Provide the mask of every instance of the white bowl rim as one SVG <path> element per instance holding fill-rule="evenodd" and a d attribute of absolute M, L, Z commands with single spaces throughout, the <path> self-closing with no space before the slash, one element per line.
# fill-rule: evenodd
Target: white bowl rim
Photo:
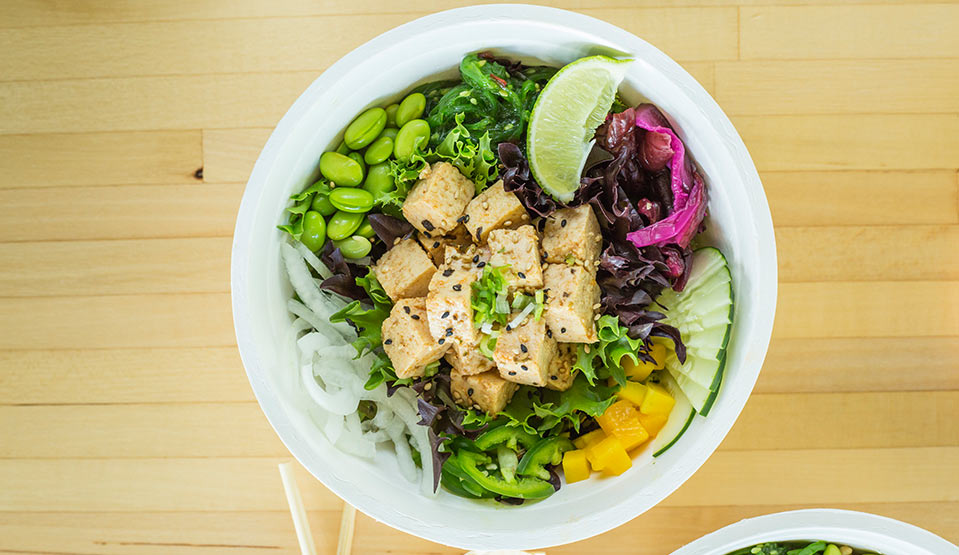
<path fill-rule="evenodd" d="M 582 540 L 621 525 L 661 501 L 686 481 L 716 449 L 738 417 L 758 377 L 772 331 L 777 289 L 777 271 L 775 241 L 769 209 L 756 169 L 739 135 L 712 97 L 678 64 L 650 44 L 620 28 L 589 16 L 555 8 L 517 4 L 498 4 L 460 8 L 434 13 L 392 29 L 353 50 L 322 73 L 294 103 L 275 128 L 257 160 L 242 199 L 235 230 L 231 266 L 231 282 L 234 322 L 241 358 L 260 406 L 283 442 L 300 462 L 309 456 L 309 447 L 291 440 L 297 436 L 294 426 L 262 376 L 253 331 L 248 321 L 249 303 L 244 272 L 250 261 L 250 253 L 246 246 L 254 230 L 249 217 L 265 189 L 264 185 L 286 137 L 313 102 L 312 98 L 324 87 L 342 78 L 352 65 L 399 38 L 464 20 L 503 19 L 532 21 L 576 28 L 618 44 L 626 45 L 644 61 L 668 76 L 669 80 L 695 101 L 696 106 L 721 135 L 742 181 L 747 203 L 753 214 L 753 237 L 759 257 L 754 273 L 761 277 L 754 291 L 754 302 L 764 308 L 756 311 L 749 340 L 749 361 L 743 363 L 744 381 L 740 390 L 725 390 L 724 396 L 729 398 L 728 421 L 700 440 L 701 447 L 695 456 L 676 465 L 660 482 L 670 482 L 649 495 L 632 498 L 582 520 L 575 530 L 565 529 L 560 543 L 555 538 L 563 522 L 524 532 L 483 531 L 471 533 L 470 537 L 451 536 L 441 528 L 408 518 L 369 499 L 349 499 L 352 485 L 324 469 L 303 465 L 327 487 L 371 517 L 403 531 L 429 540 L 465 548 L 538 548 Z"/>
<path fill-rule="evenodd" d="M 818 508 L 782 512 L 746 519 L 727 526 L 700 538 L 673 552 L 672 555 L 725 555 L 737 549 L 768 541 L 813 540 L 823 540 L 835 543 L 845 543 L 858 548 L 878 551 L 884 555 L 945 555 L 959 553 L 959 548 L 937 535 L 920 527 L 887 517 L 869 513 L 838 509 Z"/>

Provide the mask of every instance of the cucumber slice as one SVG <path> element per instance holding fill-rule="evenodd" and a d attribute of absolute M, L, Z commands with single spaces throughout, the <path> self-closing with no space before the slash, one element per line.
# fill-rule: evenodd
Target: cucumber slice
<path fill-rule="evenodd" d="M 686 396 L 694 409 L 706 417 L 718 394 L 723 377 L 734 306 L 731 276 L 725 258 L 717 248 L 707 247 L 694 251 L 692 258 L 692 266 L 686 288 L 681 293 L 667 289 L 655 301 L 665 308 L 665 323 L 675 326 L 680 332 L 687 347 L 687 360 L 681 365 L 673 352 L 667 357 L 666 366 L 669 374 Z"/>
<path fill-rule="evenodd" d="M 676 383 L 669 375 L 664 373 L 662 382 L 674 397 L 676 403 L 665 426 L 651 445 L 653 451 L 653 458 L 661 455 L 674 445 L 690 426 L 697 412 Z"/>

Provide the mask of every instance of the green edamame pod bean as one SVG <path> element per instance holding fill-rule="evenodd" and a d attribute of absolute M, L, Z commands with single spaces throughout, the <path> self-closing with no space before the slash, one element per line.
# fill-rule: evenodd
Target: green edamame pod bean
<path fill-rule="evenodd" d="M 334 241 L 334 245 L 339 248 L 345 258 L 354 259 L 362 258 L 370 253 L 372 246 L 370 242 L 367 238 L 358 235 L 354 235 L 346 239 L 338 241 Z"/>
<path fill-rule="evenodd" d="M 330 202 L 338 209 L 343 212 L 363 214 L 367 212 L 373 207 L 374 201 L 372 194 L 364 189 L 356 188 L 339 188 L 332 190 L 329 196 Z"/>
<path fill-rule="evenodd" d="M 388 127 L 384 129 L 379 138 L 388 137 L 395 140 L 395 138 L 399 130 L 398 128 L 394 127 Z"/>
<path fill-rule="evenodd" d="M 299 241 L 312 251 L 319 251 L 325 243 L 327 235 L 326 232 L 326 223 L 323 217 L 319 212 L 310 210 L 304 214 L 303 227 L 303 232 Z"/>
<path fill-rule="evenodd" d="M 311 205 L 311 210 L 318 212 L 324 216 L 329 216 L 336 212 L 336 208 L 329 202 L 328 194 L 321 194 L 317 193 L 313 198 Z"/>
<path fill-rule="evenodd" d="M 321 155 L 319 164 L 320 170 L 323 176 L 337 185 L 347 187 L 354 187 L 363 182 L 363 168 L 353 159 L 337 152 L 326 152 Z"/>
<path fill-rule="evenodd" d="M 386 107 L 385 109 L 387 116 L 387 126 L 396 126 L 396 114 L 400 104 L 395 103 Z"/>
<path fill-rule="evenodd" d="M 370 239 L 375 236 L 375 231 L 370 223 L 368 218 L 364 218 L 361 224 L 354 234 Z"/>
<path fill-rule="evenodd" d="M 341 141 L 335 150 L 338 153 L 345 155 L 349 154 L 350 150 L 346 145 L 345 141 Z"/>
<path fill-rule="evenodd" d="M 354 151 L 348 154 L 348 157 L 352 159 L 357 162 L 360 166 L 363 173 L 365 176 L 366 170 L 366 165 L 364 161 L 364 154 L 359 152 Z"/>
<path fill-rule="evenodd" d="M 354 150 L 358 150 L 372 143 L 379 135 L 385 127 L 387 122 L 387 116 L 386 111 L 382 108 L 376 107 L 368 110 L 359 115 L 347 128 L 344 133 L 344 141 L 348 147 Z"/>
<path fill-rule="evenodd" d="M 394 142 L 392 138 L 381 135 L 378 139 L 371 144 L 366 150 L 363 157 L 367 164 L 372 165 L 379 164 L 385 161 L 392 155 Z"/>
<path fill-rule="evenodd" d="M 425 120 L 419 119 L 414 119 L 401 127 L 394 141 L 394 156 L 399 160 L 408 160 L 415 150 L 418 145 L 424 151 L 429 140 L 430 134 L 430 129 L 429 125 Z"/>
<path fill-rule="evenodd" d="M 330 217 L 327 223 L 327 236 L 332 240 L 336 241 L 345 239 L 353 234 L 360 226 L 364 217 L 362 214 L 338 211 Z"/>
<path fill-rule="evenodd" d="M 421 117 L 424 113 L 426 102 L 425 96 L 421 93 L 413 93 L 402 100 L 397 110 L 395 117 L 396 125 L 401 128 L 407 123 Z"/>
<path fill-rule="evenodd" d="M 385 162 L 370 167 L 366 180 L 363 185 L 363 189 L 371 193 L 375 202 L 383 195 L 392 191 L 396 188 L 393 176 L 390 170 L 390 164 Z"/>

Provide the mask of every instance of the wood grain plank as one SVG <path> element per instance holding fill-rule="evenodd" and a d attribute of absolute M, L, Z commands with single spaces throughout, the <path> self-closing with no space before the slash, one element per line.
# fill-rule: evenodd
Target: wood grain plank
<path fill-rule="evenodd" d="M 219 512 L 112 512 L 90 513 L 66 512 L 32 513 L 3 513 L 0 517 L 0 550 L 38 552 L 58 551 L 66 544 L 84 553 L 111 555 L 184 555 L 201 550 L 205 553 L 234 553 L 239 549 L 248 554 L 300 554 L 289 514 L 283 511 Z M 631 522 L 595 538 L 560 547 L 550 548 L 548 553 L 604 553 L 646 555 L 663 555 L 706 533 L 743 519 L 788 510 L 815 507 L 811 505 L 746 505 L 709 507 L 656 507 Z M 396 555 L 461 554 L 462 550 L 446 547 L 405 534 L 358 512 L 353 547 L 353 554 L 392 554 Z M 954 542 L 952 531 L 958 523 L 959 503 L 896 503 L 836 504 L 836 508 L 868 512 L 915 523 Z M 308 511 L 308 518 L 319 553 L 334 553 L 339 519 L 339 507 L 322 511 Z"/>
<path fill-rule="evenodd" d="M 959 137 L 959 114 L 945 115 L 842 115 L 740 116 L 731 118 L 760 170 L 875 170 L 956 169 L 959 165 L 959 151 L 948 137 Z"/>
<path fill-rule="evenodd" d="M 232 244 L 231 237 L 134 240 L 0 243 L 0 259 L 7 262 L 0 267 L 0 290 L 5 297 L 84 295 L 128 295 L 162 293 L 221 293 L 229 291 L 229 263 Z"/>
<path fill-rule="evenodd" d="M 759 393 L 865 392 L 872 391 L 926 391 L 959 389 L 959 372 L 955 371 L 959 361 L 959 337 L 883 337 L 879 338 L 831 338 L 773 339 L 755 390 Z"/>
<path fill-rule="evenodd" d="M 0 298 L 0 349 L 69 349 L 153 347 L 213 347 L 234 345 L 230 298 L 227 293 L 184 295 L 121 295 L 97 297 Z"/>
<path fill-rule="evenodd" d="M 0 511 L 244 511 L 285 511 L 286 502 L 276 476 L 277 458 L 218 458 L 112 459 L 0 459 Z M 953 479 L 953 469 L 959 462 L 959 448 L 949 447 L 875 449 L 751 451 L 717 451 L 689 481 L 660 505 L 665 507 L 752 504 L 819 504 L 887 502 L 956 502 L 956 492 L 941 486 Z M 307 509 L 330 508 L 338 499 L 298 466 L 297 478 Z"/>
<path fill-rule="evenodd" d="M 253 401 L 254 397 L 235 346 L 226 347 L 59 350 L 28 350 L 0 351 L 0 404 L 75 404 L 221 402 Z"/>
<path fill-rule="evenodd" d="M 832 114 L 865 113 L 953 113 L 959 110 L 959 60 L 887 60 L 759 61 L 716 62 L 716 99 L 727 113 L 733 115 Z"/>
<path fill-rule="evenodd" d="M 157 131 L 77 134 L 58 133 L 27 135 L 0 135 L 0 189 L 122 184 L 185 183 L 194 180 L 193 173 L 202 165 L 201 134 L 196 130 Z"/>
<path fill-rule="evenodd" d="M 0 406 L 0 420 L 7 424 L 0 428 L 0 458 L 106 458 L 283 457 L 288 453 L 255 402 L 221 404 L 197 403 L 182 404 L 81 406 Z M 834 449 L 904 447 L 959 446 L 959 391 L 937 392 L 853 393 L 753 395 L 732 431 L 721 446 L 722 450 Z M 242 430 L 243 441 L 237 441 L 236 430 Z"/>
<path fill-rule="evenodd" d="M 778 227 L 776 233 L 780 282 L 901 280 L 906 281 L 959 280 L 959 225 L 933 226 L 916 226 L 888 225 L 863 227 L 855 226 L 833 227 Z"/>
<path fill-rule="evenodd" d="M 32 188 L 0 190 L 0 241 L 76 241 L 80 240 L 173 238 L 180 237 L 228 237 L 232 235 L 237 211 L 244 187 L 239 184 L 194 184 L 135 185 L 90 187 L 53 187 L 38 189 Z M 57 202 L 55 218 L 49 218 L 51 199 L 66 199 L 70 202 Z"/>
<path fill-rule="evenodd" d="M 7 81 L 160 75 L 211 74 L 277 71 L 323 70 L 354 48 L 382 33 L 424 14 L 420 13 L 349 15 L 337 17 L 334 25 L 327 16 L 285 18 L 223 19 L 0 29 L 0 76 Z M 593 16 L 610 21 L 645 38 L 679 61 L 737 59 L 737 11 L 734 7 L 719 8 L 631 9 L 627 10 L 601 9 L 587 11 Z M 689 34 L 695 35 L 698 40 L 687 40 Z"/>
<path fill-rule="evenodd" d="M 911 224 L 959 224 L 959 191 L 956 185 L 956 172 L 951 170 L 928 171 L 832 171 L 762 172 L 761 176 L 776 226 L 845 225 L 883 225 L 907 221 Z"/>
<path fill-rule="evenodd" d="M 272 128 L 250 128 L 248 129 L 205 129 L 203 133 L 204 182 L 213 183 L 246 182 L 261 151 L 272 132 Z"/>
<path fill-rule="evenodd" d="M 959 19 L 959 5 L 953 4 L 921 5 L 901 3 L 887 6 L 874 5 L 864 6 L 825 5 L 800 7 L 772 6 L 741 7 L 741 54 L 744 59 L 759 58 L 775 59 L 816 58 L 912 58 L 955 57 L 959 49 L 959 37 L 955 34 L 953 23 Z"/>
<path fill-rule="evenodd" d="M 774 331 L 774 337 L 781 339 L 804 337 L 885 337 L 906 336 L 915 337 L 959 335 L 959 283 L 955 282 L 876 282 L 785 283 L 780 285 Z"/>

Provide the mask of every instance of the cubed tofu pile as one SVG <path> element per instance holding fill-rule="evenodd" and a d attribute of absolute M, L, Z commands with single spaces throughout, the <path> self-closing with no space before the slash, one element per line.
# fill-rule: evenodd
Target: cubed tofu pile
<path fill-rule="evenodd" d="M 439 161 L 422 174 L 402 206 L 403 215 L 416 229 L 415 236 L 399 240 L 377 261 L 373 272 L 395 305 L 382 327 L 383 346 L 400 378 L 422 377 L 428 366 L 444 357 L 451 367 L 451 393 L 456 403 L 495 415 L 505 408 L 521 384 L 563 391 L 572 385 L 577 343 L 595 343 L 600 291 L 595 278 L 602 242 L 598 221 L 588 205 L 559 210 L 541 221 L 533 222 L 515 194 L 505 190 L 501 180 L 475 196 L 475 185 L 450 164 Z M 486 264 L 502 270 L 511 294 L 543 291 L 545 306 L 542 318 L 527 316 L 518 324 L 501 328 L 491 360 L 479 348 L 484 335 L 475 325 L 471 299 L 473 283 L 479 279 Z"/>

